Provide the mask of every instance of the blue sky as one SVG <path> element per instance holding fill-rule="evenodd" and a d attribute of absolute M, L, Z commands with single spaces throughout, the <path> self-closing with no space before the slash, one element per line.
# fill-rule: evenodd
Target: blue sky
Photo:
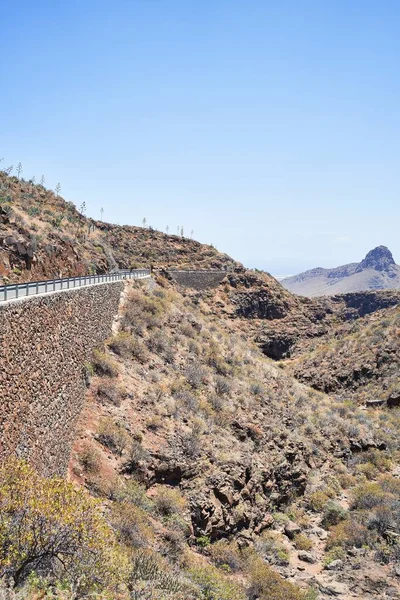
<path fill-rule="evenodd" d="M 290 274 L 315 266 L 331 266 L 360 260 L 367 251 L 380 243 L 389 246 L 400 264 L 400 185 L 399 170 L 400 148 L 400 3 L 396 0 L 118 0 L 2 1 L 1 36 L 0 156 L 7 166 L 22 161 L 25 177 L 45 175 L 49 188 L 61 182 L 63 196 L 79 205 L 85 199 L 89 215 L 99 218 L 102 205 L 106 221 L 140 225 L 144 216 L 157 229 L 176 231 L 178 224 L 200 241 L 210 243 L 252 267 L 263 268 L 275 274 Z"/>

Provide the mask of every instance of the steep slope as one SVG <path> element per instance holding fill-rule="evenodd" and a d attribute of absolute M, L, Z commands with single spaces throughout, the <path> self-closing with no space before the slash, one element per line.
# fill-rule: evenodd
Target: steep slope
<path fill-rule="evenodd" d="M 360 320 L 340 327 L 322 340 L 314 340 L 297 352 L 289 363 L 291 372 L 300 380 L 318 389 L 329 393 L 340 394 L 353 398 L 360 403 L 380 405 L 386 403 L 391 407 L 400 405 L 400 384 L 399 380 L 400 364 L 400 307 L 396 307 L 379 311 Z"/>
<path fill-rule="evenodd" d="M 396 265 L 391 252 L 384 246 L 379 246 L 369 252 L 360 263 L 353 263 L 332 269 L 316 268 L 292 277 L 286 278 L 281 281 L 282 285 L 291 292 L 301 295 L 310 297 L 341 294 L 368 290 L 391 289 L 400 289 L 400 266 Z"/>
<path fill-rule="evenodd" d="M 359 508 L 367 492 L 365 470 L 379 491 L 390 485 L 391 492 L 379 492 L 386 507 L 400 493 L 391 474 L 398 446 L 398 422 L 393 414 L 391 427 L 380 428 L 376 411 L 362 412 L 347 401 L 332 401 L 328 396 L 299 384 L 261 354 L 244 329 L 245 322 L 215 312 L 211 291 L 204 294 L 179 289 L 161 277 L 157 285 L 131 284 L 121 314 L 119 331 L 93 362 L 94 372 L 71 466 L 71 477 L 107 500 L 111 512 L 120 493 L 117 486 L 141 486 L 141 495 L 126 495 L 136 512 L 124 521 L 123 532 L 132 531 L 131 543 L 160 552 L 178 567 L 181 575 L 188 574 L 188 565 L 204 564 L 243 586 L 245 599 L 300 598 L 292 588 L 287 589 L 281 579 L 279 595 L 267 582 L 254 594 L 254 574 L 247 561 L 267 562 L 290 583 L 319 590 L 321 600 L 333 594 L 343 600 L 398 596 L 398 584 L 392 575 L 394 550 L 388 545 L 384 559 L 376 554 L 387 543 L 378 526 L 368 526 L 375 509 L 366 514 Z M 379 591 L 375 591 L 371 576 L 379 572 Z M 230 596 L 203 596 L 214 598 L 234 598 Z M 396 533 L 400 523 L 390 525 Z M 380 472 L 386 472 L 384 481 L 379 479 Z"/>
<path fill-rule="evenodd" d="M 91 273 L 104 273 L 116 268 L 147 267 L 151 265 L 186 268 L 212 268 L 225 269 L 241 266 L 228 256 L 220 253 L 213 247 L 179 236 L 169 235 L 147 228 L 114 225 L 90 219 L 78 211 L 75 206 L 41 186 L 11 177 L 0 171 L 0 282 L 14 282 L 81 275 Z"/>

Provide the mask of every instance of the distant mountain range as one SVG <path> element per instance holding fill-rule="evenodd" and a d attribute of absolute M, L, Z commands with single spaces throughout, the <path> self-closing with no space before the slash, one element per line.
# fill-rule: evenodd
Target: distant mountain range
<path fill-rule="evenodd" d="M 331 295 L 370 290 L 391 289 L 400 289 L 400 266 L 396 264 L 390 250 L 385 246 L 378 246 L 369 252 L 360 263 L 352 263 L 331 269 L 319 268 L 312 269 L 291 277 L 284 278 L 280 282 L 286 289 L 295 294 L 311 297 Z"/>

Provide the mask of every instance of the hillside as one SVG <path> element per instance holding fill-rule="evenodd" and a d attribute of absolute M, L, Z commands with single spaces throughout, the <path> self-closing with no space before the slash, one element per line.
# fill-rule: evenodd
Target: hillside
<path fill-rule="evenodd" d="M 398 417 L 394 414 L 388 417 L 392 426 L 380 430 L 377 412 L 362 412 L 347 400 L 340 401 L 301 385 L 262 355 L 238 326 L 238 321 L 215 315 L 213 295 L 180 291 L 160 277 L 157 285 L 132 284 L 120 317 L 120 331 L 94 359 L 87 406 L 82 418 L 71 466 L 71 477 L 105 500 L 111 512 L 118 511 L 117 532 L 137 549 L 149 548 L 167 558 L 166 566 L 171 572 L 178 567 L 180 582 L 202 567 L 202 577 L 210 578 L 210 595 L 198 597 L 218 599 L 244 598 L 269 600 L 302 598 L 300 590 L 309 590 L 307 598 L 328 599 L 333 594 L 343 600 L 381 597 L 381 592 L 399 598 L 399 585 L 393 573 L 394 549 L 386 543 L 379 526 L 369 525 L 377 507 L 367 514 L 362 509 L 372 481 L 385 504 L 395 501 L 398 485 L 391 473 L 396 464 Z M 284 578 L 274 588 L 269 570 L 262 575 L 258 594 L 253 593 L 255 563 L 266 566 Z M 215 593 L 218 579 L 233 586 L 226 595 Z M 121 525 L 120 494 L 128 501 Z"/>
<path fill-rule="evenodd" d="M 228 256 L 220 253 L 213 247 L 184 237 L 169 235 L 147 228 L 115 225 L 93 220 L 78 211 L 76 207 L 42 186 L 11 177 L 0 171 L 0 282 L 6 283 L 74 276 L 92 273 L 104 273 L 117 268 L 161 266 L 180 268 L 205 268 L 226 269 L 241 266 Z"/>
<path fill-rule="evenodd" d="M 299 351 L 294 353 L 293 359 L 289 362 L 291 372 L 303 382 L 325 392 L 353 399 L 360 403 L 378 406 L 386 403 L 392 407 L 400 404 L 399 374 L 400 370 L 400 309 L 399 306 L 379 311 L 361 320 L 340 327 L 321 340 L 312 340 Z"/>
<path fill-rule="evenodd" d="M 396 289 L 400 288 L 400 267 L 396 264 L 390 251 L 384 246 L 379 246 L 369 252 L 360 263 L 353 263 L 332 269 L 315 268 L 294 276 L 281 280 L 282 285 L 293 293 L 310 297 L 340 294 L 370 290 Z"/>
<path fill-rule="evenodd" d="M 0 505 L 13 516 L 0 522 L 0 567 L 0 593 L 11 600 L 29 599 L 168 600 L 325 600 L 400 599 L 398 564 L 400 554 L 399 415 L 395 405 L 398 395 L 400 290 L 376 290 L 316 298 L 296 297 L 267 273 L 249 270 L 209 245 L 143 228 L 113 225 L 88 219 L 71 204 L 39 186 L 0 174 L 0 270 L 4 282 L 109 270 L 117 267 L 154 266 L 154 277 L 146 282 L 126 282 L 112 336 L 82 368 L 87 386 L 86 405 L 80 419 L 67 476 L 73 486 L 39 477 L 22 462 L 0 467 Z M 37 531 L 49 519 L 50 547 L 58 524 L 62 541 L 75 522 L 80 536 L 86 530 L 88 554 L 74 541 L 64 564 L 38 558 L 26 564 L 26 547 L 39 539 Z M 177 285 L 169 268 L 226 270 L 223 280 L 212 286 L 185 287 Z M 21 545 L 14 541 L 27 524 L 32 527 Z M 9 577 L 17 584 L 17 591 L 5 590 Z"/>

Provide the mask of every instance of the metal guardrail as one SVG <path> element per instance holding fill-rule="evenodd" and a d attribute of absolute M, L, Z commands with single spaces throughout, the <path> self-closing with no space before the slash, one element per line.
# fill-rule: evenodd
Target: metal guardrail
<path fill-rule="evenodd" d="M 123 270 L 101 275 L 92 275 L 70 278 L 61 278 L 57 279 L 0 286 L 0 302 L 40 294 L 71 289 L 97 284 L 128 279 L 141 279 L 150 277 L 150 270 L 144 269 L 136 269 L 131 271 L 127 270 Z"/>

